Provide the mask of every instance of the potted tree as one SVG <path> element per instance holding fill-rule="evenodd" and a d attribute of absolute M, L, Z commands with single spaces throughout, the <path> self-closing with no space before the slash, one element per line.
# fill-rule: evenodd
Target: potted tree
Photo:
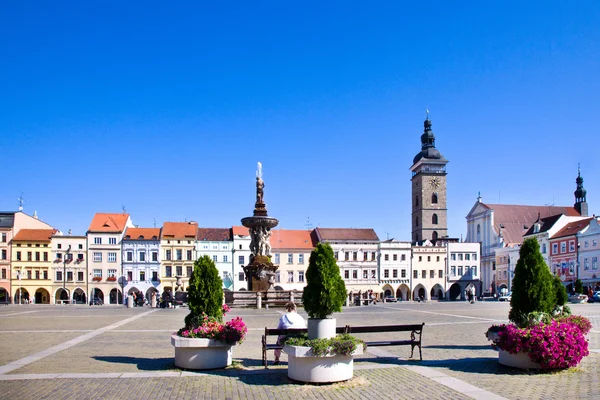
<path fill-rule="evenodd" d="M 175 365 L 181 368 L 197 370 L 222 368 L 231 365 L 232 358 L 231 346 L 242 342 L 247 332 L 246 324 L 238 317 L 223 324 L 223 318 L 229 309 L 223 302 L 223 295 L 222 282 L 214 262 L 210 257 L 205 255 L 195 262 L 188 288 L 188 306 L 190 311 L 185 320 L 185 326 L 171 336 L 171 342 L 175 349 Z"/>
<path fill-rule="evenodd" d="M 499 364 L 526 369 L 562 369 L 576 366 L 584 356 L 588 355 L 588 343 L 585 336 L 592 327 L 588 319 L 578 316 L 570 316 L 570 310 L 566 305 L 566 290 L 558 278 L 553 278 L 539 250 L 539 245 L 535 237 L 524 240 L 520 250 L 520 257 L 515 270 L 509 318 L 512 323 L 493 327 L 487 331 L 493 346 L 499 350 Z M 490 337 L 491 331 L 497 331 L 496 337 Z"/>
<path fill-rule="evenodd" d="M 304 289 L 302 298 L 304 307 L 309 316 L 308 322 L 307 337 L 291 338 L 286 341 L 284 351 L 288 356 L 288 378 L 299 381 L 313 383 L 331 383 L 351 379 L 353 375 L 353 355 L 362 354 L 364 348 L 361 342 L 348 335 L 343 335 L 336 337 L 336 320 L 329 317 L 335 312 L 340 312 L 347 294 L 344 282 L 341 277 L 331 246 L 325 243 L 319 243 L 311 254 L 306 275 L 307 285 Z"/>

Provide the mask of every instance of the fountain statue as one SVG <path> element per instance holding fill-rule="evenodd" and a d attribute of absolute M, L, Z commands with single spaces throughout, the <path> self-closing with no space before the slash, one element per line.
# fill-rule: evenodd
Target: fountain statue
<path fill-rule="evenodd" d="M 249 229 L 251 239 L 250 248 L 252 254 L 250 262 L 247 266 L 243 267 L 248 283 L 248 290 L 257 291 L 267 291 L 272 290 L 275 282 L 275 272 L 278 267 L 272 264 L 270 259 L 271 247 L 270 243 L 271 229 L 277 226 L 278 220 L 268 216 L 266 205 L 264 202 L 264 182 L 262 178 L 262 164 L 258 161 L 256 175 L 256 199 L 254 212 L 252 217 L 246 217 L 241 220 L 243 226 Z"/>

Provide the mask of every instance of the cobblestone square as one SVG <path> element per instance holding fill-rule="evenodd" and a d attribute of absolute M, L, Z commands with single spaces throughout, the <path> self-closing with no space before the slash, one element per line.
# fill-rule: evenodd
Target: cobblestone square
<path fill-rule="evenodd" d="M 248 323 L 249 333 L 245 342 L 233 348 L 234 366 L 224 370 L 197 373 L 178 370 L 174 365 L 170 335 L 182 326 L 187 309 L 124 308 L 119 306 L 9 306 L 0 308 L 0 397 L 30 399 L 83 398 L 123 399 L 168 398 L 266 398 L 368 398 L 417 399 L 504 398 L 513 399 L 596 398 L 600 388 L 600 328 L 600 304 L 572 305 L 573 312 L 589 317 L 594 327 L 589 335 L 591 353 L 577 369 L 555 373 L 526 372 L 500 366 L 484 334 L 490 325 L 506 322 L 509 303 L 481 302 L 472 305 L 465 302 L 416 303 L 402 302 L 347 308 L 335 315 L 338 325 L 370 325 L 426 323 L 423 333 L 423 362 L 409 358 L 410 347 L 370 347 L 364 355 L 355 358 L 355 377 L 348 382 L 319 386 L 299 384 L 288 379 L 286 357 L 282 356 L 282 364 L 265 370 L 261 364 L 261 337 L 265 326 L 274 327 L 283 310 L 233 309 L 228 317 L 240 316 Z M 376 336 L 383 339 L 395 337 L 393 332 Z M 373 339 L 376 335 L 368 334 L 364 339 Z"/>

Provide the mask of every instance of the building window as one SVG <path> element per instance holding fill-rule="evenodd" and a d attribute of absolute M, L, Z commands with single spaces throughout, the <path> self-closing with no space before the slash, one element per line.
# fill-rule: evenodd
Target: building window
<path fill-rule="evenodd" d="M 100 237 L 95 237 L 94 240 L 94 244 L 102 244 L 102 238 Z"/>
<path fill-rule="evenodd" d="M 2 242 L 5 243 L 7 242 L 7 235 L 6 233 L 2 233 Z"/>
<path fill-rule="evenodd" d="M 239 272 L 238 275 L 238 280 L 240 281 L 244 281 L 245 279 L 245 277 L 244 272 Z"/>
<path fill-rule="evenodd" d="M 294 272 L 292 271 L 288 271 L 288 281 L 289 283 L 293 283 L 294 281 Z"/>
<path fill-rule="evenodd" d="M 422 256 L 419 256 L 418 259 L 419 262 L 422 262 Z"/>
<path fill-rule="evenodd" d="M 546 252 L 546 245 L 544 242 L 542 245 L 542 253 L 545 254 Z"/>
<path fill-rule="evenodd" d="M 552 254 L 557 254 L 558 252 L 558 245 L 557 243 L 553 243 L 552 246 Z"/>
<path fill-rule="evenodd" d="M 434 270 L 430 270 L 430 279 L 436 278 L 435 277 L 435 272 Z"/>
<path fill-rule="evenodd" d="M 372 252 L 371 255 L 371 260 L 374 261 L 376 260 L 376 252 Z"/>
<path fill-rule="evenodd" d="M 116 277 L 117 271 L 116 269 L 108 269 L 107 274 L 108 277 Z"/>
<path fill-rule="evenodd" d="M 345 252 L 345 261 L 349 261 L 349 252 Z"/>
<path fill-rule="evenodd" d="M 474 266 L 472 268 L 472 276 L 475 277 L 477 276 L 477 268 L 478 267 Z"/>
<path fill-rule="evenodd" d="M 443 278 L 443 270 L 439 270 L 438 273 L 439 278 Z"/>
<path fill-rule="evenodd" d="M 96 262 L 102 262 L 102 253 L 98 252 L 94 252 L 93 255 L 93 261 Z"/>
<path fill-rule="evenodd" d="M 275 264 L 278 264 L 276 265 L 280 264 L 280 255 L 281 254 L 277 253 L 275 255 Z"/>
<path fill-rule="evenodd" d="M 213 255 L 212 258 L 214 262 L 218 262 L 218 257 L 217 255 Z"/>
<path fill-rule="evenodd" d="M 454 261 L 456 260 L 456 255 L 457 254 L 453 253 L 451 255 L 451 260 Z"/>
<path fill-rule="evenodd" d="M 403 254 L 401 256 L 401 261 L 406 261 L 406 256 L 407 255 Z"/>
<path fill-rule="evenodd" d="M 158 252 L 152 252 L 152 260 L 153 262 L 157 262 L 158 260 Z"/>
<path fill-rule="evenodd" d="M 336 261 L 339 259 L 339 252 L 335 251 L 337 252 L 334 252 L 334 257 Z"/>
<path fill-rule="evenodd" d="M 32 261 L 32 252 L 27 252 L 27 261 Z"/>
<path fill-rule="evenodd" d="M 401 271 L 401 278 L 406 278 L 406 271 L 407 270 L 403 269 Z"/>
<path fill-rule="evenodd" d="M 432 204 L 437 204 L 438 202 L 438 197 L 436 193 L 434 193 L 432 194 L 432 198 L 431 200 Z"/>
<path fill-rule="evenodd" d="M 437 225 L 438 223 L 438 215 L 434 213 L 432 216 L 432 223 L 433 225 Z"/>
<path fill-rule="evenodd" d="M 2 256 L 1 254 L 2 260 L 6 260 L 7 258 L 7 250 L 5 249 L 2 250 Z"/>
<path fill-rule="evenodd" d="M 145 281 L 145 271 L 140 271 L 139 274 L 140 278 L 139 280 L 143 282 Z"/>
<path fill-rule="evenodd" d="M 152 281 L 154 282 L 158 281 L 158 272 L 156 271 L 152 271 Z"/>
<path fill-rule="evenodd" d="M 592 268 L 593 270 L 597 270 L 597 257 L 592 257 Z"/>
<path fill-rule="evenodd" d="M 465 254 L 464 256 L 466 261 L 470 261 L 470 254 Z"/>
<path fill-rule="evenodd" d="M 84 272 L 82 271 L 78 271 L 77 274 L 77 281 L 82 282 L 84 279 Z"/>
<path fill-rule="evenodd" d="M 368 252 L 364 252 L 363 255 L 363 261 L 368 261 Z"/>
<path fill-rule="evenodd" d="M 456 276 L 456 268 L 455 266 L 451 266 L 450 269 L 450 275 L 452 276 Z"/>
<path fill-rule="evenodd" d="M 172 250 L 166 250 L 165 256 L 166 260 L 170 261 L 172 258 Z"/>
<path fill-rule="evenodd" d="M 1 279 L 7 279 L 7 271 L 4 267 L 1 272 Z"/>
<path fill-rule="evenodd" d="M 107 256 L 107 261 L 110 262 L 116 262 L 117 254 L 118 253 L 110 252 L 109 252 Z"/>
<path fill-rule="evenodd" d="M 567 252 L 566 251 L 566 242 L 561 242 L 561 248 L 560 252 L 563 253 Z"/>
<path fill-rule="evenodd" d="M 352 271 L 353 279 L 358 279 L 358 272 L 357 270 L 354 270 Z"/>
<path fill-rule="evenodd" d="M 427 262 L 431 262 L 431 256 L 427 256 Z"/>
<path fill-rule="evenodd" d="M 165 276 L 168 277 L 172 277 L 172 266 L 166 266 L 165 269 Z"/>
<path fill-rule="evenodd" d="M 56 281 L 62 281 L 63 279 L 63 271 L 56 271 Z"/>
<path fill-rule="evenodd" d="M 275 279 L 276 283 L 280 283 L 281 281 L 281 276 L 280 271 L 276 271 L 275 274 Z"/>
<path fill-rule="evenodd" d="M 368 270 L 363 270 L 363 279 L 368 279 Z"/>
<path fill-rule="evenodd" d="M 588 270 L 590 269 L 588 259 L 586 258 L 584 258 L 584 270 Z"/>
<path fill-rule="evenodd" d="M 345 279 L 349 279 L 349 270 L 345 270 L 344 273 L 344 277 Z"/>
<path fill-rule="evenodd" d="M 426 272 L 426 270 L 422 270 L 421 273 L 422 280 L 423 279 L 425 279 L 427 275 Z"/>
<path fill-rule="evenodd" d="M 416 279 L 418 278 L 418 272 L 419 271 L 415 270 L 413 272 L 413 278 Z"/>
<path fill-rule="evenodd" d="M 574 252 L 575 250 L 575 242 L 576 241 L 573 240 L 569 241 L 569 250 L 570 252 Z"/>
<path fill-rule="evenodd" d="M 176 276 L 183 276 L 183 267 L 181 266 L 176 266 Z"/>
<path fill-rule="evenodd" d="M 32 272 L 31 270 L 27 270 L 27 279 L 32 279 Z"/>
<path fill-rule="evenodd" d="M 140 262 L 144 262 L 146 261 L 145 258 L 145 252 L 140 252 L 139 255 L 139 260 Z"/>
<path fill-rule="evenodd" d="M 389 271 L 390 270 L 386 269 L 384 271 L 384 278 L 389 278 Z"/>
<path fill-rule="evenodd" d="M 245 261 L 244 263 L 245 257 L 242 255 L 241 254 L 238 258 L 239 263 L 240 265 L 244 265 Z"/>
<path fill-rule="evenodd" d="M 226 263 L 228 262 L 228 255 L 223 255 L 223 262 Z"/>
<path fill-rule="evenodd" d="M 353 261 L 357 261 L 357 254 L 358 254 L 357 252 L 353 252 Z"/>
<path fill-rule="evenodd" d="M 130 251 L 126 253 L 126 260 L 128 261 L 132 261 L 133 259 L 133 252 L 130 252 Z"/>
<path fill-rule="evenodd" d="M 395 269 L 393 270 L 392 271 L 392 277 L 394 278 L 398 278 L 398 271 L 399 270 Z"/>
<path fill-rule="evenodd" d="M 598 240 L 594 239 L 592 241 L 592 246 L 595 247 L 597 246 L 597 241 Z"/>
<path fill-rule="evenodd" d="M 304 271 L 298 271 L 298 282 L 299 282 L 303 283 L 304 281 Z"/>
<path fill-rule="evenodd" d="M 21 261 L 21 251 L 17 251 L 16 253 L 16 257 L 17 261 Z M 58 254 L 59 256 L 61 255 L 59 254 Z"/>
<path fill-rule="evenodd" d="M 102 270 L 100 269 L 94 269 L 93 272 L 93 277 L 96 278 L 102 278 Z"/>
<path fill-rule="evenodd" d="M 176 260 L 182 260 L 182 249 L 176 249 Z"/>
<path fill-rule="evenodd" d="M 299 254 L 298 257 L 298 263 L 300 264 L 304 264 L 304 254 Z M 302 281 L 298 280 L 300 281 L 298 282 L 303 282 L 303 279 Z"/>
<path fill-rule="evenodd" d="M 384 256 L 384 261 L 389 261 L 389 256 L 390 255 L 386 254 Z"/>
<path fill-rule="evenodd" d="M 186 255 L 186 260 L 192 260 L 192 250 L 187 250 Z"/>
<path fill-rule="evenodd" d="M 193 272 L 193 267 L 191 266 L 186 266 L 186 273 L 187 277 L 191 277 Z"/>
<path fill-rule="evenodd" d="M 584 248 L 588 248 L 589 243 L 587 242 L 589 241 L 585 241 L 584 244 Z"/>
<path fill-rule="evenodd" d="M 112 237 L 110 238 L 109 239 L 109 244 L 114 245 L 116 245 L 117 240 L 115 239 L 117 238 Z"/>
<path fill-rule="evenodd" d="M 288 257 L 287 262 L 288 264 L 292 264 L 293 262 L 293 255 L 292 253 L 288 253 Z"/>
<path fill-rule="evenodd" d="M 393 261 L 397 261 L 398 259 L 398 258 L 397 254 L 393 254 Z"/>
<path fill-rule="evenodd" d="M 462 266 L 458 266 L 457 270 L 458 276 L 462 276 L 463 274 L 463 268 Z"/>
<path fill-rule="evenodd" d="M 43 261 L 48 261 L 48 252 L 44 252 L 43 255 Z"/>
<path fill-rule="evenodd" d="M 459 261 L 463 261 L 463 254 L 461 253 L 458 254 L 458 259 Z"/>

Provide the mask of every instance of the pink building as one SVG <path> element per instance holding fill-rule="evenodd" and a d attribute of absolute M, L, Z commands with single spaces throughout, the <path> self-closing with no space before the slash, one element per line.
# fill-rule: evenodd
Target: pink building
<path fill-rule="evenodd" d="M 579 251 L 578 234 L 588 226 L 592 218 L 588 218 L 582 220 L 571 222 L 566 225 L 552 236 L 549 241 L 550 247 L 550 253 L 549 262 L 552 273 L 560 278 L 565 286 L 574 285 L 579 273 L 578 268 Z"/>

